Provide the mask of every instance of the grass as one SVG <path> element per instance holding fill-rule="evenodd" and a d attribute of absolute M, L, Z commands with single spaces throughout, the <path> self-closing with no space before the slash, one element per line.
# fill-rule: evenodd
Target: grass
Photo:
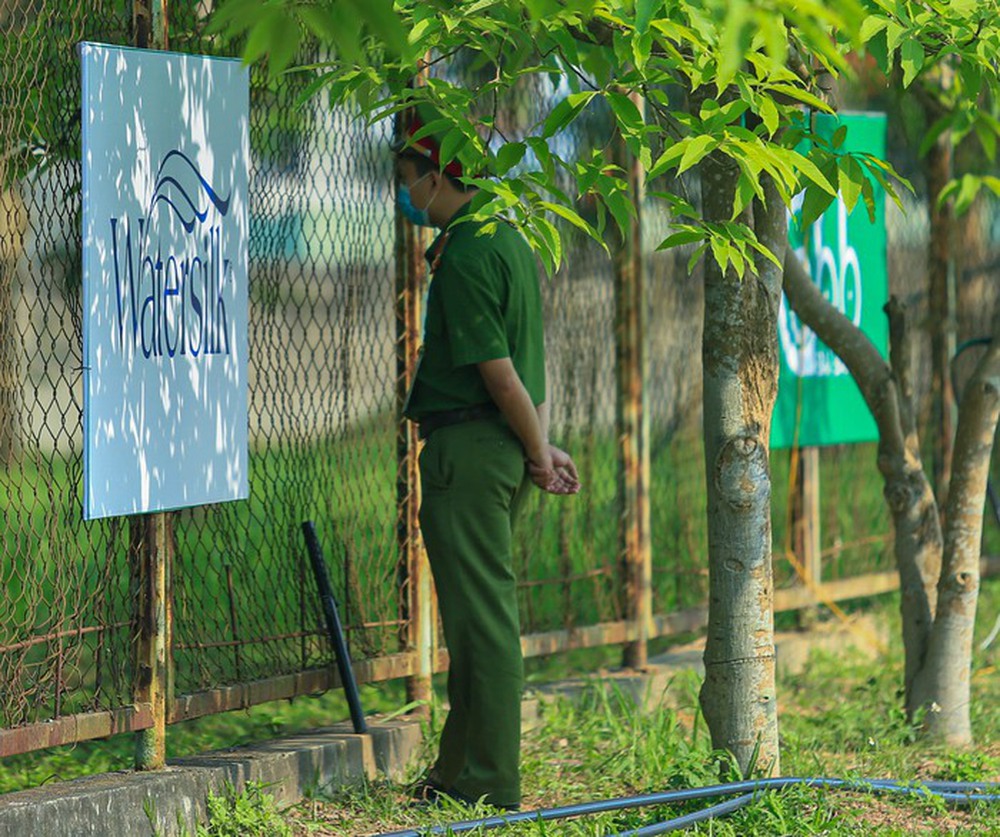
<path fill-rule="evenodd" d="M 227 786 L 225 793 L 217 795 L 210 792 L 207 802 L 209 825 L 197 827 L 196 837 L 291 837 L 291 828 L 282 818 L 275 803 L 266 790 L 266 786 L 259 783 L 249 782 L 241 793 L 236 793 L 231 785 Z"/>
<path fill-rule="evenodd" d="M 319 635 L 220 648 L 196 648 L 196 643 L 256 638 L 320 626 L 320 616 L 304 561 L 298 525 L 307 516 L 317 521 L 354 653 L 360 658 L 397 649 L 396 626 L 360 627 L 395 618 L 394 447 L 391 422 L 383 415 L 340 436 L 254 450 L 252 458 L 252 494 L 249 502 L 180 512 L 174 517 L 178 545 L 175 573 L 176 682 L 179 693 L 286 672 L 328 661 L 325 642 Z M 27 458 L 21 471 L 0 472 L 0 502 L 8 512 L 2 550 L 15 561 L 0 572 L 11 607 L 0 630 L 0 646 L 67 623 L 60 606 L 85 624 L 130 617 L 131 597 L 125 554 L 128 528 L 103 522 L 79 525 L 78 497 L 79 462 Z M 610 439 L 594 434 L 566 440 L 579 458 L 587 488 L 581 496 L 559 504 L 536 495 L 522 524 L 517 555 L 522 579 L 522 610 L 525 632 L 621 617 L 621 602 L 617 585 L 614 445 Z M 654 602 L 658 613 L 702 603 L 706 595 L 703 455 L 697 429 L 689 428 L 671 436 L 654 434 L 651 485 Z M 892 563 L 884 546 L 850 546 L 863 535 L 889 531 L 871 444 L 823 450 L 823 539 L 826 578 L 885 569 Z M 305 699 L 170 727 L 167 737 L 170 756 L 234 745 L 346 717 L 346 711 L 335 693 L 315 704 Z M 62 712 L 130 703 L 128 628 L 110 635 L 101 665 L 93 634 L 67 650 Z M 0 793 L 53 780 L 132 766 L 132 737 L 123 737 L 5 759 L 0 767 Z M 19 680 L 0 667 L 8 689 L 0 689 L 0 726 L 52 716 L 48 667 L 53 648 L 38 645 L 24 660 L 37 692 L 23 709 L 6 708 Z M 618 663 L 621 650 L 611 647 L 527 662 L 530 681 Z M 772 453 L 774 544 L 779 553 L 787 537 L 788 452 Z M 1000 554 L 1000 526 L 986 522 L 984 551 Z M 399 686 L 389 684 L 370 690 L 365 704 L 374 709 Z M 778 560 L 775 568 L 778 585 L 789 581 L 788 563 Z M 55 589 L 70 591 L 75 598 L 49 606 Z M 95 671 L 106 674 L 100 695 L 94 694 Z M 32 610 L 23 589 L 43 604 Z"/>
<path fill-rule="evenodd" d="M 1000 681 L 994 671 L 1000 659 L 1000 641 L 983 650 L 979 647 L 1000 612 L 1000 579 L 984 583 L 977 629 L 973 675 L 975 748 L 959 749 L 925 743 L 901 711 L 902 656 L 899 639 L 898 597 L 885 597 L 873 611 L 877 620 L 886 624 L 893 642 L 885 658 L 873 659 L 859 651 L 813 654 L 803 672 L 782 677 L 778 683 L 783 775 L 839 777 L 850 779 L 891 778 L 914 784 L 930 780 L 1000 782 Z M 522 760 L 526 809 L 713 784 L 740 778 L 725 756 L 713 750 L 697 704 L 698 679 L 690 672 L 675 677 L 656 711 L 640 712 L 630 698 L 596 683 L 577 702 L 561 699 L 544 705 L 541 724 L 524 736 Z M 1000 803 L 959 810 L 932 800 L 796 787 L 761 794 L 745 809 L 693 828 L 685 833 L 710 835 L 824 835 L 838 837 L 907 835 L 1000 834 Z M 406 805 L 405 786 L 382 781 L 332 796 L 317 797 L 287 812 L 295 835 L 369 835 L 402 828 L 416 828 L 473 818 L 495 812 L 456 805 L 430 812 Z M 538 824 L 519 825 L 496 832 L 511 837 L 599 837 L 646 826 L 707 806 L 707 801 Z M 411 769 L 414 778 L 427 766 L 434 746 L 438 713 L 426 730 L 424 758 Z"/>

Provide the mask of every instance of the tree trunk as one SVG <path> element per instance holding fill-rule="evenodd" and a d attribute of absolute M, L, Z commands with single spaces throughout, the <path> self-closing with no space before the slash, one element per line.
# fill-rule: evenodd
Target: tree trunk
<path fill-rule="evenodd" d="M 715 748 L 731 751 L 745 776 L 753 772 L 780 774 L 774 662 L 770 500 L 769 435 L 778 377 L 777 321 L 781 271 L 765 259 L 758 259 L 757 273 L 741 280 L 730 271 L 724 274 L 714 259 L 705 259 L 704 372 L 704 429 L 708 504 L 709 594 L 709 624 L 704 658 L 706 674 L 699 699 Z M 711 155 L 702 165 L 703 214 L 707 221 L 730 219 L 737 171 L 731 160 Z M 767 182 L 768 209 L 754 205 L 757 238 L 782 258 L 787 239 L 785 209 L 773 186 Z"/>
<path fill-rule="evenodd" d="M 792 309 L 809 328 L 840 357 L 857 383 L 879 429 L 878 466 L 884 481 L 884 495 L 892 516 L 895 533 L 894 551 L 900 578 L 907 706 L 912 715 L 918 707 L 911 702 L 914 681 L 925 659 L 936 603 L 936 586 L 940 573 L 942 539 L 936 501 L 923 469 L 915 425 L 904 310 L 894 301 L 888 305 L 892 346 L 891 369 L 865 335 L 823 297 L 798 259 L 790 256 L 785 261 L 784 289 Z"/>
<path fill-rule="evenodd" d="M 931 389 L 931 427 L 933 447 L 933 469 L 935 494 L 941 504 L 947 497 L 952 468 L 955 400 L 950 373 L 950 362 L 954 353 L 956 317 L 952 267 L 953 255 L 952 241 L 953 209 L 950 200 L 938 206 L 937 197 L 952 179 L 952 140 L 950 132 L 945 132 L 930 149 L 925 163 L 930 199 L 929 287 L 929 327 L 931 339 L 932 376 Z"/>
<path fill-rule="evenodd" d="M 994 321 L 993 340 L 964 391 L 955 442 L 953 466 L 945 519 L 944 561 L 938 588 L 938 605 L 925 665 L 918 675 L 915 686 L 915 704 L 929 708 L 925 722 L 931 736 L 954 745 L 970 744 L 972 740 L 970 721 L 970 683 L 973 633 L 978 595 L 984 506 L 992 451 L 1000 412 L 1000 314 L 999 310 Z"/>
<path fill-rule="evenodd" d="M 925 727 L 930 735 L 954 743 L 970 742 L 969 695 L 973 626 L 978 590 L 982 521 L 989 465 L 1000 409 L 1000 311 L 994 319 L 993 342 L 974 373 L 963 400 L 953 458 L 952 481 L 942 537 L 937 504 L 919 459 L 919 444 L 914 426 L 904 310 L 894 299 L 885 307 L 890 319 L 891 371 L 865 335 L 824 299 L 796 258 L 787 258 L 783 287 L 794 311 L 844 361 L 858 385 L 878 425 L 880 435 L 878 465 L 885 482 L 884 493 L 896 527 L 895 554 L 901 582 L 903 634 L 906 656 L 906 708 L 911 719 L 926 709 Z"/>

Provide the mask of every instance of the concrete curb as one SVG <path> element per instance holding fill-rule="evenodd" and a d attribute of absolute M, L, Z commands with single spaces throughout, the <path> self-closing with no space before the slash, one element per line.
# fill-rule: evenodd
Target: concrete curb
<path fill-rule="evenodd" d="M 406 718 L 381 721 L 377 717 L 369 718 L 369 735 L 354 735 L 348 723 L 264 743 L 172 761 L 165 770 L 146 773 L 124 772 L 91 777 L 0 796 L 0 837 L 178 837 L 195 834 L 196 824 L 206 822 L 208 793 L 222 794 L 228 785 L 240 792 L 249 781 L 263 784 L 280 805 L 292 805 L 310 795 L 357 784 L 381 774 L 397 781 L 420 750 L 421 734 L 420 722 Z M 679 672 L 693 670 L 702 674 L 702 640 L 653 659 L 644 672 L 608 671 L 534 688 L 521 707 L 525 729 L 539 724 L 545 703 L 561 697 L 573 700 L 596 683 L 618 690 L 646 708 L 672 704 L 670 685 Z M 885 638 L 885 630 L 868 617 L 854 618 L 849 631 L 837 623 L 806 633 L 776 635 L 777 666 L 785 674 L 803 670 L 811 650 L 820 648 L 839 653 L 853 643 L 862 651 L 873 651 Z"/>
<path fill-rule="evenodd" d="M 0 797 L 0 837 L 124 837 L 177 837 L 194 834 L 197 822 L 206 823 L 208 793 L 222 794 L 228 785 L 240 792 L 248 782 L 262 783 L 279 804 L 290 805 L 313 793 L 358 784 L 379 774 L 398 779 L 419 748 L 421 741 L 420 723 L 404 719 L 381 721 L 372 717 L 368 735 L 355 735 L 349 723 L 251 746 L 172 761 L 165 770 L 145 773 L 121 772 L 60 783 Z"/>

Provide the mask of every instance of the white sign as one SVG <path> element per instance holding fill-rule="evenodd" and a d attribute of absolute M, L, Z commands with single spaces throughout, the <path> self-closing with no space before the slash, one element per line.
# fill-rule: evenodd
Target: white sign
<path fill-rule="evenodd" d="M 81 50 L 83 89 L 83 173 L 84 518 L 88 519 L 163 510 L 247 497 L 247 410 L 248 74 L 238 61 L 82 43 Z"/>

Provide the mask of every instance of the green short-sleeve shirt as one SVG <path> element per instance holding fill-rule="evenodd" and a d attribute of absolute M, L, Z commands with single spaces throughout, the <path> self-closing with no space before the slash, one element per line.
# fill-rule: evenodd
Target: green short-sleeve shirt
<path fill-rule="evenodd" d="M 491 399 L 476 365 L 484 361 L 509 357 L 536 406 L 546 399 L 541 293 L 535 259 L 525 239 L 512 227 L 502 221 L 492 233 L 478 234 L 484 224 L 462 221 L 440 235 L 428 251 L 429 261 L 436 253 L 444 235 L 448 236 L 429 286 L 422 353 L 416 379 L 406 407 L 406 416 L 417 421 L 431 413 L 491 403 Z"/>

